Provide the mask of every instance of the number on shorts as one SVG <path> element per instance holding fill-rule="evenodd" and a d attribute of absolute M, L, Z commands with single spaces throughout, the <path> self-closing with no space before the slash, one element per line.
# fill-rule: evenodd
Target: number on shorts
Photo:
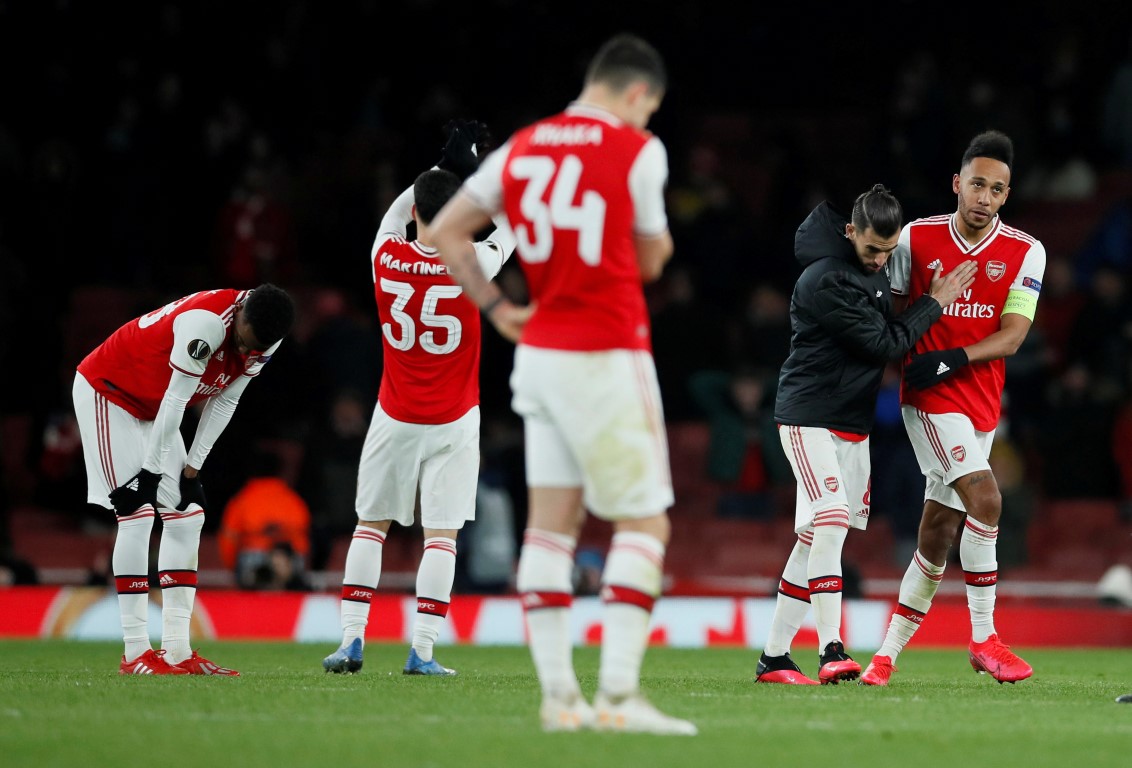
<path fill-rule="evenodd" d="M 596 266 L 600 263 L 606 208 L 606 202 L 598 191 L 584 190 L 579 206 L 574 203 L 583 167 L 580 159 L 575 155 L 565 155 L 557 169 L 554 159 L 544 156 L 525 156 L 517 158 L 511 163 L 510 171 L 515 178 L 527 181 L 520 202 L 520 210 L 525 223 L 518 223 L 514 230 L 519 245 L 518 252 L 523 260 L 532 263 L 541 263 L 549 258 L 553 246 L 554 230 L 576 230 L 578 234 L 578 255 L 586 265 Z M 548 204 L 543 201 L 543 196 L 552 179 L 554 184 Z"/>
<path fill-rule="evenodd" d="M 443 329 L 448 332 L 445 344 L 437 344 L 435 330 L 425 330 L 419 334 L 419 346 L 426 352 L 438 355 L 448 354 L 458 346 L 462 335 L 462 325 L 456 316 L 436 313 L 438 302 L 443 299 L 460 297 L 462 291 L 458 285 L 433 285 L 424 293 L 419 320 L 415 319 L 404 310 L 414 293 L 413 286 L 404 282 L 391 280 L 383 277 L 380 282 L 383 291 L 396 297 L 390 309 L 391 318 L 398 324 L 400 334 L 395 336 L 391 323 L 383 323 L 382 330 L 385 338 L 392 347 L 400 351 L 408 351 L 418 340 L 417 322 L 429 329 Z"/>

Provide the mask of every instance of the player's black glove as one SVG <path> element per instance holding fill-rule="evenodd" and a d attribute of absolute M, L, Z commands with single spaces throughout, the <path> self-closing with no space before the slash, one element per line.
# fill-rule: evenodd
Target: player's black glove
<path fill-rule="evenodd" d="M 945 350 L 931 351 L 913 357 L 904 369 L 904 380 L 910 386 L 917 389 L 925 389 L 935 385 L 949 378 L 968 363 L 968 357 L 963 347 Z"/>
<path fill-rule="evenodd" d="M 190 503 L 195 503 L 202 509 L 207 509 L 207 503 L 199 473 L 195 477 L 191 478 L 187 477 L 182 473 L 180 480 L 180 501 L 176 508 L 179 511 L 185 511 Z"/>
<path fill-rule="evenodd" d="M 132 515 L 141 507 L 148 504 L 156 508 L 156 495 L 161 475 L 142 469 L 125 483 L 110 492 L 109 498 L 114 507 L 116 514 L 120 517 Z"/>
<path fill-rule="evenodd" d="M 436 163 L 439 168 L 453 172 L 462 180 L 466 178 L 476 171 L 490 140 L 490 132 L 484 123 L 473 120 L 453 119 L 444 127 L 448 137 L 442 151 L 441 159 Z"/>

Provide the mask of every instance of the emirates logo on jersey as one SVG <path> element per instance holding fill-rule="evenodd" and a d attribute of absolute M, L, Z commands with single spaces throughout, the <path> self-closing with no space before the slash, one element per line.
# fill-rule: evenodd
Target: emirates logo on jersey
<path fill-rule="evenodd" d="M 992 281 L 997 281 L 1005 275 L 1006 271 L 1006 266 L 1004 262 L 996 260 L 992 260 L 987 262 L 985 266 L 985 272 L 988 278 Z"/>
<path fill-rule="evenodd" d="M 837 491 L 839 487 L 839 483 L 837 478 L 833 476 L 829 476 L 824 481 L 825 486 L 831 493 Z"/>
<path fill-rule="evenodd" d="M 951 449 L 950 453 L 957 462 L 962 462 L 965 458 L 966 454 L 964 446 L 956 446 Z"/>

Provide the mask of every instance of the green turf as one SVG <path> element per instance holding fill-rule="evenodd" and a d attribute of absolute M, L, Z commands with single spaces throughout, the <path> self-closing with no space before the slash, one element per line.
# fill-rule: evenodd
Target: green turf
<path fill-rule="evenodd" d="M 963 651 L 908 650 L 898 662 L 900 671 L 889 688 L 754 685 L 751 680 L 757 653 L 743 650 L 649 649 L 643 684 L 653 701 L 666 711 L 693 720 L 701 730 L 696 738 L 600 734 L 542 734 L 537 727 L 538 692 L 526 648 L 444 647 L 438 659 L 461 672 L 454 680 L 401 676 L 402 646 L 368 645 L 364 670 L 356 676 L 325 675 L 318 662 L 332 647 L 284 643 L 206 643 L 204 655 L 243 671 L 241 679 L 117 676 L 118 644 L 47 641 L 0 641 L 0 764 L 7 766 L 272 766 L 451 766 L 461 768 L 556 765 L 702 768 L 790 766 L 948 768 L 1075 767 L 1132 766 L 1132 705 L 1114 703 L 1115 696 L 1132 691 L 1132 653 L 1126 651 L 1026 650 L 1025 656 L 1038 670 L 1033 680 L 1004 686 L 971 671 Z M 584 690 L 591 693 L 596 683 L 597 651 L 579 648 L 576 663 Z M 803 668 L 816 675 L 816 657 Z"/>

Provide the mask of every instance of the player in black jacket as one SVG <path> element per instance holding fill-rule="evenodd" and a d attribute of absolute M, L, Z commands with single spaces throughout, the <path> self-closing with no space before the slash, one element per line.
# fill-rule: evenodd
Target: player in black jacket
<path fill-rule="evenodd" d="M 937 267 L 930 294 L 917 300 L 898 317 L 893 316 L 887 260 L 896 246 L 903 224 L 902 206 L 886 188 L 879 184 L 857 197 L 848 222 L 827 203 L 820 204 L 797 230 L 794 253 L 805 268 L 794 289 L 790 307 L 792 334 L 789 356 L 781 371 L 775 411 L 781 442 L 798 482 L 795 530 L 800 535 L 783 572 L 771 631 L 757 667 L 757 681 L 796 684 L 818 684 L 804 675 L 789 655 L 790 645 L 812 601 L 821 650 L 819 676 L 822 684 L 857 678 L 862 668 L 845 653 L 840 633 L 842 580 L 841 552 L 849 528 L 865 529 L 868 520 L 870 477 L 869 441 L 879 387 L 887 362 L 900 359 L 972 282 L 978 265 L 970 260 L 945 277 Z"/>

